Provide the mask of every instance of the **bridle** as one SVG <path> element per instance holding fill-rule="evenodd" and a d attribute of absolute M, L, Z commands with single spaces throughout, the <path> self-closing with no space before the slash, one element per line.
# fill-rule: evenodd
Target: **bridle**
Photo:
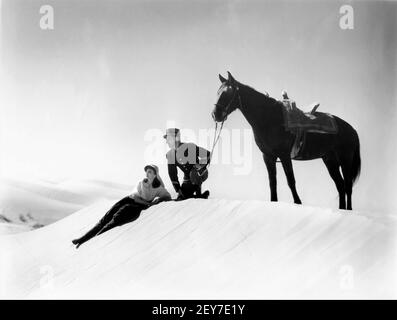
<path fill-rule="evenodd" d="M 239 88 L 236 84 L 235 86 L 230 86 L 234 89 L 232 98 L 231 99 L 226 106 L 222 105 L 218 103 L 215 103 L 215 107 L 220 107 L 227 115 L 230 114 L 231 111 L 230 110 L 232 104 L 235 99 L 236 96 L 238 96 L 239 100 L 240 108 L 241 106 L 241 97 L 239 93 Z M 226 120 L 223 120 L 222 123 L 223 125 L 223 122 Z"/>

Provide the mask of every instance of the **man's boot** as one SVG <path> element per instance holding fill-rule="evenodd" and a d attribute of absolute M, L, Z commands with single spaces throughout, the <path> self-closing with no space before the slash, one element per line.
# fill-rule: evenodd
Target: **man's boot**
<path fill-rule="evenodd" d="M 209 199 L 208 198 L 210 194 L 209 190 L 204 191 L 201 195 L 201 198 L 205 199 Z"/>

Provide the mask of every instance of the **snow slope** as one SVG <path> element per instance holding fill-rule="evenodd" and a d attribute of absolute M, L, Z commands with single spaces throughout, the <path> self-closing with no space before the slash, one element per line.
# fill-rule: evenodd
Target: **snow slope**
<path fill-rule="evenodd" d="M 90 228 L 104 213 L 113 202 L 105 200 L 81 210 L 55 223 L 33 231 L 12 235 L 0 236 L 0 273 L 3 277 L 0 292 L 4 298 L 128 298 L 136 299 L 239 298 L 397 298 L 396 286 L 395 221 L 391 219 L 379 221 L 356 212 L 350 213 L 334 210 L 259 201 L 243 201 L 190 199 L 186 201 L 162 203 L 147 210 L 136 221 L 114 229 L 88 242 L 76 250 L 70 241 Z"/>

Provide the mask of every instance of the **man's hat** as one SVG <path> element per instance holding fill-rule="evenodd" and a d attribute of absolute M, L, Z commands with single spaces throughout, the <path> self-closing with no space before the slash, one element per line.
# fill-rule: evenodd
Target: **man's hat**
<path fill-rule="evenodd" d="M 180 130 L 177 128 L 167 128 L 166 130 L 166 134 L 163 136 L 166 140 L 167 136 L 173 136 L 175 137 L 179 135 L 180 134 Z"/>

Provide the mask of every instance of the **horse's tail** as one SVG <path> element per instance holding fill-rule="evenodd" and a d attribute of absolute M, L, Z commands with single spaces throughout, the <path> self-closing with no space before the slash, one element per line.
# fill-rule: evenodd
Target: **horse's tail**
<path fill-rule="evenodd" d="M 360 175 L 361 170 L 361 166 L 360 147 L 360 142 L 357 134 L 356 144 L 353 156 L 352 167 L 352 178 L 353 184 L 357 181 Z"/>

